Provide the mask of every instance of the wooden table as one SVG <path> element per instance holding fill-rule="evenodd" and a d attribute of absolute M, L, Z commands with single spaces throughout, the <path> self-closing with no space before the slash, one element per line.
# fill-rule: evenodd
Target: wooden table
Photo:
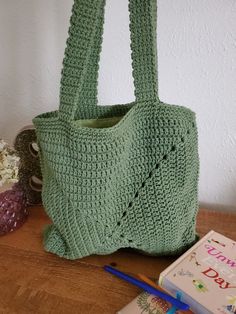
<path fill-rule="evenodd" d="M 39 314 L 61 313 L 66 314 L 112 314 L 131 301 L 141 290 L 104 272 L 102 268 L 103 264 L 111 264 L 131 274 L 144 273 L 153 278 L 157 278 L 159 273 L 175 259 L 144 256 L 130 250 L 121 250 L 109 256 L 91 256 L 75 261 L 65 260 L 44 251 L 42 245 L 42 227 L 50 221 L 41 207 L 31 208 L 29 219 L 21 229 L 6 236 L 0 237 L 0 314 L 26 314 L 30 313 Z M 236 213 L 226 213 L 200 210 L 198 217 L 197 231 L 202 236 L 212 229 L 236 240 Z"/>

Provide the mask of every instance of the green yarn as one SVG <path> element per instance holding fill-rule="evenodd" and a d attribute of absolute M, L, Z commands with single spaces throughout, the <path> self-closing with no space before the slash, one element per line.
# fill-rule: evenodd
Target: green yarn
<path fill-rule="evenodd" d="M 46 250 L 70 259 L 80 258 L 92 254 L 109 254 L 123 247 L 129 247 L 154 255 L 180 253 L 196 240 L 195 225 L 198 202 L 198 170 L 199 166 L 197 142 L 197 131 L 194 112 L 184 107 L 159 102 L 157 86 L 156 21 L 156 0 L 129 0 L 132 61 L 136 101 L 132 104 L 109 106 L 97 106 L 97 88 L 99 56 L 101 50 L 105 0 L 75 0 L 73 8 L 62 73 L 59 111 L 42 114 L 34 119 L 40 151 L 40 155 L 43 178 L 43 203 L 53 222 L 44 233 L 44 242 Z"/>

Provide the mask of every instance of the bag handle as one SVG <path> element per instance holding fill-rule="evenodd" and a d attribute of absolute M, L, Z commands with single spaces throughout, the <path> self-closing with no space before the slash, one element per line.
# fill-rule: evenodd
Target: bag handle
<path fill-rule="evenodd" d="M 72 15 L 70 21 L 69 36 L 63 62 L 62 76 L 61 81 L 59 114 L 60 118 L 66 121 L 71 121 L 75 119 L 87 119 L 96 118 L 98 114 L 97 97 L 98 73 L 103 31 L 105 0 L 75 0 L 72 10 Z M 132 62 L 136 101 L 158 100 L 157 68 L 156 33 L 156 0 L 129 0 L 130 23 Z"/>

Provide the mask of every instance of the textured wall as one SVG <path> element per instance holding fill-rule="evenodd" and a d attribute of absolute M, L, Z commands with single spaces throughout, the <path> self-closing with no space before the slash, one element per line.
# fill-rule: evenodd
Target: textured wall
<path fill-rule="evenodd" d="M 201 163 L 200 184 L 200 200 L 217 208 L 236 208 L 236 0 L 159 0 L 158 35 L 159 76 L 160 98 L 166 102 L 188 106 L 197 113 L 199 132 L 199 143 Z M 32 117 L 41 112 L 57 109 L 58 103 L 60 73 L 72 0 L 0 0 L 0 136 L 12 141 L 18 129 L 31 122 Z M 106 104 L 127 102 L 134 99 L 131 74 L 127 4 L 128 0 L 107 0 L 106 21 L 99 85 L 99 104 Z"/>

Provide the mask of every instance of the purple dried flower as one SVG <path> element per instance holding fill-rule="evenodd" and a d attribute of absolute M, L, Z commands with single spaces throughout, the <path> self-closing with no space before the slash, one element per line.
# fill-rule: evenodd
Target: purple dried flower
<path fill-rule="evenodd" d="M 26 196 L 25 196 L 24 192 L 19 184 L 14 184 L 12 189 L 4 191 L 5 192 L 0 193 L 0 235 L 3 235 L 9 232 L 11 232 L 19 228 L 25 221 L 28 215 L 27 202 Z"/>

